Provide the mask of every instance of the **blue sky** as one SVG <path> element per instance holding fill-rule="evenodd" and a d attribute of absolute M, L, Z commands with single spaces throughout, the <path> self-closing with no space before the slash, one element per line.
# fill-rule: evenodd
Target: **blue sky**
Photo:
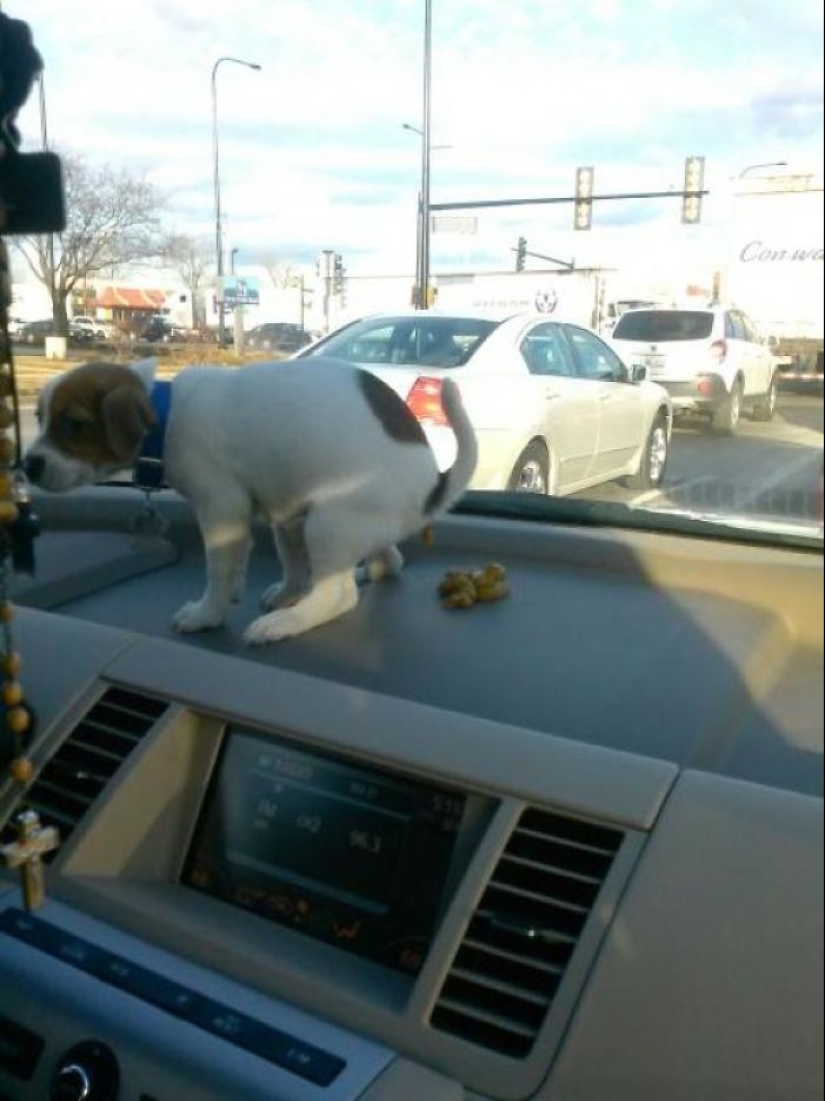
<path fill-rule="evenodd" d="M 681 186 L 685 156 L 705 155 L 710 197 L 701 227 L 681 227 L 678 200 L 597 207 L 592 232 L 574 234 L 569 206 L 480 211 L 477 235 L 435 234 L 433 269 L 510 268 L 516 238 L 523 233 L 534 250 L 589 262 L 613 262 L 619 257 L 702 256 L 712 251 L 730 203 L 731 181 L 747 165 L 782 160 L 798 171 L 823 171 L 823 29 L 821 5 L 813 0 L 690 0 L 433 0 L 433 145 L 432 201 L 570 194 L 577 164 L 595 165 L 597 191 L 658 190 Z M 181 231 L 210 237 L 213 223 L 210 73 L 217 57 L 229 54 L 262 64 L 260 74 L 227 64 L 219 70 L 221 179 L 229 242 L 250 262 L 262 258 L 309 265 L 323 247 L 341 251 L 351 272 L 412 272 L 420 143 L 402 124 L 421 126 L 423 0 L 130 0 L 88 0 L 70 7 L 58 0 L 5 0 L 4 12 L 29 20 L 45 62 L 49 128 L 54 144 L 96 160 L 143 171 L 168 197 L 168 219 Z M 40 127 L 34 102 L 20 120 L 30 148 L 36 144 Z"/>

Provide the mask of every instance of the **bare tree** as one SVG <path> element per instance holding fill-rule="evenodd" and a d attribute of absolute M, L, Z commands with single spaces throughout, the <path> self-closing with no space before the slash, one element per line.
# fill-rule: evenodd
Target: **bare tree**
<path fill-rule="evenodd" d="M 139 262 L 160 254 L 162 247 L 159 214 L 161 200 L 154 187 L 143 178 L 126 169 L 116 169 L 109 166 L 93 166 L 76 154 L 63 157 L 67 225 L 61 236 L 20 238 L 16 244 L 36 278 L 45 285 L 52 299 L 54 318 L 59 332 L 65 334 L 68 328 L 67 307 L 68 299 L 78 286 L 102 271 Z"/>
<path fill-rule="evenodd" d="M 213 266 L 210 243 L 202 238 L 181 234 L 175 234 L 167 240 L 164 249 L 165 261 L 176 273 L 190 294 L 192 313 L 192 328 L 198 328 L 205 324 L 205 312 L 200 292 L 206 283 Z"/>
<path fill-rule="evenodd" d="M 279 261 L 275 255 L 267 254 L 261 258 L 261 263 L 275 289 L 280 290 L 301 286 L 302 282 L 300 274 L 291 263 Z"/>

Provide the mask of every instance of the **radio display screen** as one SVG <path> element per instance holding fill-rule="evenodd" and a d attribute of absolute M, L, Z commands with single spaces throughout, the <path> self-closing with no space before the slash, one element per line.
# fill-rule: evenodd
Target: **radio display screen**
<path fill-rule="evenodd" d="M 461 793 L 370 768 L 335 755 L 295 748 L 293 744 L 241 729 L 229 729 L 213 774 L 182 874 L 183 884 L 393 968 L 415 974 L 423 964 L 441 908 L 466 799 Z"/>

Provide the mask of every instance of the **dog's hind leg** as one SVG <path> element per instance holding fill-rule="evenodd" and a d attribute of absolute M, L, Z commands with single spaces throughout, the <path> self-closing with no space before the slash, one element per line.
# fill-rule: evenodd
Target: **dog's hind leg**
<path fill-rule="evenodd" d="M 371 501 L 366 504 L 354 495 L 310 507 L 302 527 L 302 542 L 309 568 L 310 590 L 292 605 L 272 612 L 253 622 L 244 636 L 247 643 L 262 644 L 296 635 L 327 622 L 353 609 L 359 600 L 354 568 L 361 559 L 367 561 L 385 555 L 384 568 L 397 565 L 400 555 L 391 553 L 394 542 L 404 534 L 397 523 L 378 512 Z"/>
<path fill-rule="evenodd" d="M 323 578 L 316 583 L 310 592 L 292 605 L 259 617 L 249 626 L 244 635 L 244 640 L 247 644 L 262 645 L 302 633 L 338 617 L 354 608 L 358 601 L 358 592 L 353 569 Z"/>
<path fill-rule="evenodd" d="M 205 506 L 196 512 L 203 540 L 206 560 L 206 588 L 200 600 L 185 604 L 173 618 L 173 627 L 184 634 L 222 626 L 229 605 L 236 596 L 245 574 L 250 545 L 251 505 L 245 494 L 222 487 L 220 494 L 216 494 L 217 507 Z"/>
<path fill-rule="evenodd" d="M 378 581 L 391 577 L 397 576 L 402 570 L 404 563 L 403 557 L 398 547 L 393 544 L 373 556 L 369 557 L 364 563 L 359 566 L 356 572 L 356 578 L 359 584 Z"/>

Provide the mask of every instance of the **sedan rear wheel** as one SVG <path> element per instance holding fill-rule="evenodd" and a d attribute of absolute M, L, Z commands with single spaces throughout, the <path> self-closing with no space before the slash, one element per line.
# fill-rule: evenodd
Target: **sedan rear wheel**
<path fill-rule="evenodd" d="M 507 487 L 509 491 L 538 493 L 544 495 L 548 494 L 549 480 L 549 457 L 546 449 L 543 444 L 533 440 L 524 450 L 517 461 L 509 478 Z"/>

